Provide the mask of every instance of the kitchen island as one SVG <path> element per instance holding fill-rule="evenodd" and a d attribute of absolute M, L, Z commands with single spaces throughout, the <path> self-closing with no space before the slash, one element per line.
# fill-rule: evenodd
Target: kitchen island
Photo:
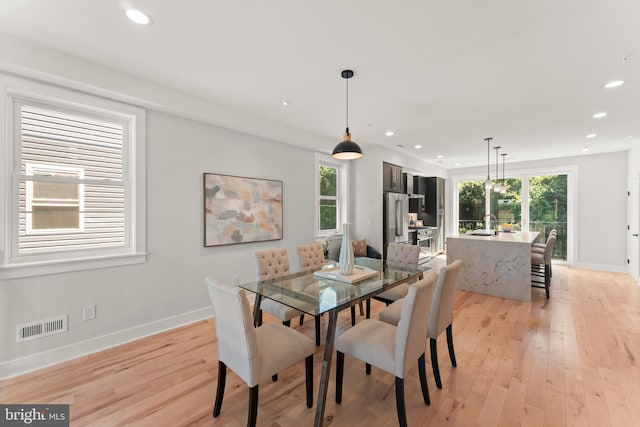
<path fill-rule="evenodd" d="M 531 245 L 539 239 L 539 232 L 499 232 L 486 235 L 464 234 L 453 236 L 447 238 L 447 263 L 452 262 L 457 259 L 462 259 L 462 264 L 458 284 L 459 289 L 496 296 L 524 301 L 531 301 Z M 486 230 L 477 230 L 478 234 Z"/>

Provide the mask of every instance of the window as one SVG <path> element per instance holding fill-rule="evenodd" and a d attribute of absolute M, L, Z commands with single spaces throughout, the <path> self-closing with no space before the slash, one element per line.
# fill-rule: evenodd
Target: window
<path fill-rule="evenodd" d="M 329 156 L 317 154 L 316 157 L 316 228 L 316 236 L 324 236 L 334 232 L 338 232 L 342 223 L 346 221 L 347 216 L 346 207 L 346 187 L 347 165 L 343 163 L 330 160 Z"/>
<path fill-rule="evenodd" d="M 485 228 L 484 216 L 487 211 L 497 219 L 492 219 L 492 227 L 505 222 L 513 223 L 516 230 L 535 231 L 540 233 L 540 241 L 545 242 L 551 229 L 556 229 L 558 238 L 554 247 L 553 258 L 573 264 L 573 225 L 575 220 L 573 206 L 574 200 L 571 194 L 576 194 L 577 168 L 570 166 L 560 168 L 526 171 L 514 171 L 512 177 L 506 179 L 507 189 L 506 194 L 500 194 L 484 188 L 484 181 L 475 177 L 461 177 L 455 178 L 457 193 L 453 196 L 456 205 L 454 221 L 458 221 L 458 232 L 462 233 L 479 228 Z"/>
<path fill-rule="evenodd" d="M 338 168 L 321 164 L 320 163 L 319 170 L 319 231 L 336 230 L 339 219 L 338 211 L 339 213 L 338 180 Z"/>
<path fill-rule="evenodd" d="M 25 162 L 26 170 L 26 177 L 33 177 L 26 181 L 26 192 L 24 199 L 20 201 L 20 206 L 25 206 L 24 213 L 19 216 L 26 222 L 26 230 L 24 237 L 47 233 L 80 231 L 84 231 L 84 185 L 79 183 L 84 176 L 83 168 L 66 167 L 50 164 L 38 164 Z M 50 179 L 44 177 L 54 177 L 64 179 L 75 178 L 77 182 L 38 181 L 42 179 Z"/>
<path fill-rule="evenodd" d="M 35 83 L 0 76 L 7 109 L 4 113 L 7 129 L 6 152 L 11 160 L 1 174 L 7 177 L 2 200 L 6 240 L 5 255 L 0 266 L 0 278 L 17 277 L 132 263 L 144 262 L 144 111 L 139 108 Z"/>

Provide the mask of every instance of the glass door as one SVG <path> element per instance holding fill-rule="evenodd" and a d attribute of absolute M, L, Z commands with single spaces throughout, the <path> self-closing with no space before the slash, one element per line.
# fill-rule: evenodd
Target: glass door
<path fill-rule="evenodd" d="M 501 229 L 503 224 L 512 224 L 514 232 L 522 230 L 521 197 L 522 182 L 520 178 L 510 178 L 505 180 L 507 190 L 505 194 L 491 190 L 490 211 L 495 217 L 496 224 L 494 228 Z"/>
<path fill-rule="evenodd" d="M 501 225 L 507 223 L 513 224 L 513 231 L 535 231 L 540 233 L 540 242 L 546 242 L 550 231 L 556 229 L 557 237 L 552 258 L 571 262 L 571 252 L 568 237 L 571 233 L 569 219 L 573 215 L 571 206 L 572 200 L 568 194 L 568 188 L 575 189 L 571 176 L 572 171 L 559 170 L 542 173 L 515 173 L 513 177 L 505 180 L 507 190 L 505 194 L 485 189 L 484 179 L 464 179 L 457 182 L 457 207 L 458 233 L 462 234 L 473 230 L 485 228 L 485 211 L 493 214 L 491 228 L 501 229 Z"/>
<path fill-rule="evenodd" d="M 528 179 L 529 207 L 529 230 L 540 232 L 540 241 L 545 243 L 549 233 L 552 229 L 556 229 L 557 233 L 557 239 L 554 247 L 553 258 L 565 260 L 567 259 L 568 210 L 567 205 L 567 174 L 560 174 L 558 175 L 530 176 Z"/>
<path fill-rule="evenodd" d="M 484 220 L 485 210 L 486 193 L 484 180 L 479 180 L 475 181 L 460 181 L 458 184 L 458 205 L 459 209 L 458 216 L 458 233 L 463 234 L 469 231 L 485 228 Z"/>

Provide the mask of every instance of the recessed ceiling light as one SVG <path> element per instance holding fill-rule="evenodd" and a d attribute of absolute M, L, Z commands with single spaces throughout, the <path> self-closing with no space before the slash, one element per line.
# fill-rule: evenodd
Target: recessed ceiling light
<path fill-rule="evenodd" d="M 151 20 L 151 19 L 148 15 L 141 11 L 136 9 L 128 9 L 127 11 L 126 9 L 126 14 L 129 19 L 135 23 L 142 25 L 150 25 L 152 21 Z"/>
<path fill-rule="evenodd" d="M 422 145 L 416 144 L 418 145 L 414 145 L 415 150 L 416 149 L 418 149 L 422 148 Z"/>
<path fill-rule="evenodd" d="M 584 137 L 588 138 L 594 138 L 598 135 L 594 134 L 589 134 Z"/>
<path fill-rule="evenodd" d="M 608 83 L 603 87 L 608 88 L 613 88 L 618 87 L 624 84 L 626 82 L 623 80 L 616 80 Z"/>
<path fill-rule="evenodd" d="M 439 159 L 441 159 L 445 156 L 441 155 L 437 155 L 438 160 Z"/>
<path fill-rule="evenodd" d="M 633 137 L 634 136 L 630 135 L 625 138 L 629 139 L 632 139 Z"/>
<path fill-rule="evenodd" d="M 394 132 L 392 131 L 389 131 L 385 132 L 385 135 L 388 136 L 393 136 L 394 134 Z"/>
<path fill-rule="evenodd" d="M 605 117 L 606 115 L 607 117 L 607 113 L 605 112 L 598 112 L 593 115 L 593 118 L 597 118 L 596 119 Z"/>
<path fill-rule="evenodd" d="M 282 105 L 286 107 L 287 106 L 289 106 L 289 102 L 287 101 L 282 101 Z"/>
<path fill-rule="evenodd" d="M 457 166 L 461 166 L 461 163 L 457 162 L 453 165 Z"/>
<path fill-rule="evenodd" d="M 589 152 L 590 150 L 588 146 L 586 146 L 580 150 L 583 152 Z"/>

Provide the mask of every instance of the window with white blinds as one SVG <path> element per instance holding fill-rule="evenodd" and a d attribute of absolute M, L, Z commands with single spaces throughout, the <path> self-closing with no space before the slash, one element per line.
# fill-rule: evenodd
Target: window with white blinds
<path fill-rule="evenodd" d="M 121 246 L 125 245 L 125 188 L 123 178 L 123 151 L 124 141 L 123 124 L 19 103 L 20 131 L 20 157 L 21 161 L 19 227 L 19 253 L 23 254 Z"/>
<path fill-rule="evenodd" d="M 56 86 L 0 74 L 0 134 L 8 137 L 0 139 L 0 152 L 7 154 L 0 162 L 0 279 L 13 278 L 141 263 L 146 262 L 145 223 L 145 111 L 140 107 Z"/>

